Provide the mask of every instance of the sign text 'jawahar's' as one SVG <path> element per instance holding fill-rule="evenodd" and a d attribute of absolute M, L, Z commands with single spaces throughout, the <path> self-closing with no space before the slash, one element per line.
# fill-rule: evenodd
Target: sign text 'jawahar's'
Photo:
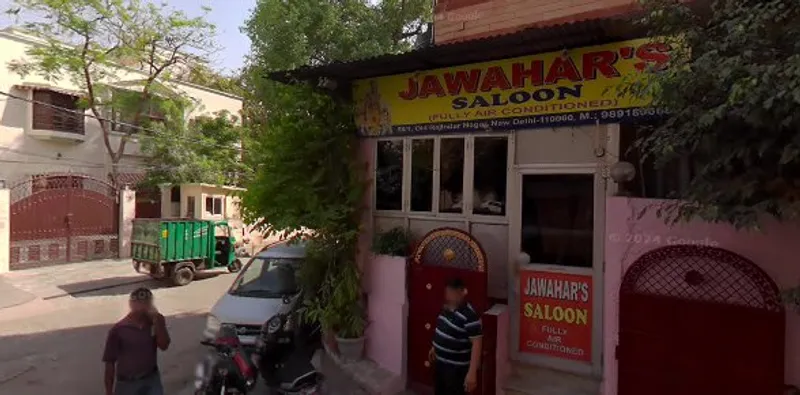
<path fill-rule="evenodd" d="M 646 39 L 604 45 L 475 64 L 355 81 L 354 94 L 356 106 L 356 122 L 362 135 L 375 136 L 439 132 L 464 132 L 495 129 L 529 128 L 562 124 L 596 122 L 615 122 L 658 115 L 659 111 L 649 107 L 650 99 L 619 94 L 617 88 L 637 77 L 643 70 L 662 70 L 667 67 L 670 57 L 669 45 Z"/>
<path fill-rule="evenodd" d="M 591 362 L 592 330 L 592 276 L 531 271 L 522 271 L 520 278 L 521 302 L 519 352 L 542 355 L 564 359 L 587 362 Z"/>

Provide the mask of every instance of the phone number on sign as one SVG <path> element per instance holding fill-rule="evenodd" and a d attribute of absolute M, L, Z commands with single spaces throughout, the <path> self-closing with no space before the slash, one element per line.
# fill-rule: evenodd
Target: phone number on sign
<path fill-rule="evenodd" d="M 624 109 L 616 110 L 600 111 L 600 119 L 618 119 L 642 117 L 656 116 L 660 116 L 667 113 L 662 109 L 652 108 L 635 108 L 631 109 Z"/>
<path fill-rule="evenodd" d="M 720 245 L 718 242 L 707 237 L 700 239 L 688 237 L 672 236 L 665 236 L 642 233 L 628 233 L 624 234 L 616 233 L 609 234 L 609 241 L 615 243 L 638 244 L 667 245 L 695 245 L 716 247 Z"/>

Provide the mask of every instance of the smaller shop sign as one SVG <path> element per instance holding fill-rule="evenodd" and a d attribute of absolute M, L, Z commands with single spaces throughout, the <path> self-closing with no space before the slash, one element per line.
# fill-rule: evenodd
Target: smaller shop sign
<path fill-rule="evenodd" d="M 592 338 L 592 275 L 582 275 L 522 270 L 520 274 L 520 311 L 519 352 L 584 362 L 591 362 Z"/>

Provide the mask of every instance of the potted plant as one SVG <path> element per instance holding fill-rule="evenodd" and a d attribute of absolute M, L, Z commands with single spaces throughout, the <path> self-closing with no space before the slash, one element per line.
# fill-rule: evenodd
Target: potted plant
<path fill-rule="evenodd" d="M 335 283 L 332 294 L 327 307 L 332 313 L 331 329 L 335 330 L 335 335 L 337 350 L 341 358 L 348 361 L 357 361 L 363 357 L 365 341 L 364 337 L 367 321 L 362 294 L 360 273 L 355 261 L 348 261 L 336 270 Z"/>
<path fill-rule="evenodd" d="M 411 239 L 412 239 L 410 232 L 401 227 L 396 227 L 384 232 L 377 232 L 374 237 L 372 247 L 373 254 L 400 257 L 407 257 L 410 252 Z"/>
<path fill-rule="evenodd" d="M 328 243 L 318 240 L 312 240 L 307 247 L 306 262 L 300 270 L 299 276 L 304 288 L 317 290 L 309 293 L 301 310 L 301 315 L 304 320 L 320 323 L 328 351 L 338 354 L 344 359 L 352 361 L 361 359 L 364 347 L 364 334 L 367 321 L 362 297 L 360 272 L 352 254 L 341 252 L 339 243 Z"/>

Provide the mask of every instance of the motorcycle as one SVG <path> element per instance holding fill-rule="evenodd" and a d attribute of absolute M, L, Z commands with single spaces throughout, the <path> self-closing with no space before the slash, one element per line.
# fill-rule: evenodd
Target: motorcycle
<path fill-rule="evenodd" d="M 201 341 L 202 345 L 212 348 L 216 352 L 210 353 L 205 363 L 198 366 L 197 379 L 195 383 L 196 395 L 226 395 L 231 394 L 244 395 L 250 392 L 255 386 L 258 375 L 257 365 L 253 364 L 252 359 L 240 342 L 234 326 L 230 325 L 222 325 L 215 339 Z"/>
<path fill-rule="evenodd" d="M 262 377 L 273 394 L 286 395 L 320 395 L 321 376 L 316 370 L 312 363 L 312 359 L 321 338 L 318 325 L 297 325 L 296 314 L 277 314 L 265 323 L 256 342 L 256 351 L 253 356 L 253 363 L 258 366 Z"/>

